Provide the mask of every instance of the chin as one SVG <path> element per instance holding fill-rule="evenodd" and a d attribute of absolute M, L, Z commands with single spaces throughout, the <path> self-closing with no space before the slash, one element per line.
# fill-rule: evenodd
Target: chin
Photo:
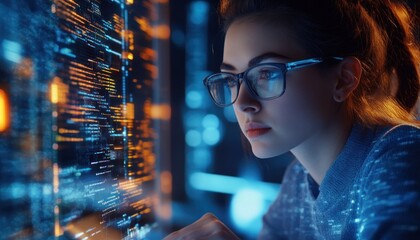
<path fill-rule="evenodd" d="M 287 152 L 288 151 L 283 151 L 283 152 L 278 150 L 278 149 L 274 151 L 265 149 L 262 149 L 252 148 L 252 151 L 254 155 L 258 158 L 263 159 L 270 158 L 278 156 Z"/>

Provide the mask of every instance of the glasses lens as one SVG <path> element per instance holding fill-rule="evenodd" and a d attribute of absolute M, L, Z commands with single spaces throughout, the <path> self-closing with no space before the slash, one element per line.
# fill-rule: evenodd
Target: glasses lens
<path fill-rule="evenodd" d="M 248 80 L 249 87 L 253 90 L 256 95 L 262 98 L 272 98 L 280 96 L 284 90 L 284 82 L 282 70 L 278 67 L 270 65 L 259 65 L 249 70 L 246 76 Z"/>
<path fill-rule="evenodd" d="M 207 86 L 212 97 L 216 104 L 223 106 L 225 105 L 229 105 L 235 100 L 237 96 L 238 82 L 232 74 L 223 73 L 219 73 L 213 75 L 207 79 Z"/>

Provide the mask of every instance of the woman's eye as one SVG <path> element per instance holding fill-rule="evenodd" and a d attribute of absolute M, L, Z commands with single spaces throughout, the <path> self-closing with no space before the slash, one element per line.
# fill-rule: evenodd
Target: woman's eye
<path fill-rule="evenodd" d="M 226 82 L 227 86 L 231 88 L 236 86 L 236 84 L 237 84 L 235 80 L 231 78 L 227 79 Z"/>
<path fill-rule="evenodd" d="M 259 79 L 262 80 L 269 80 L 274 79 L 278 77 L 278 73 L 276 71 L 268 70 L 261 70 L 259 73 Z"/>
<path fill-rule="evenodd" d="M 272 73 L 269 71 L 261 71 L 260 74 L 260 78 L 263 79 L 269 79 L 271 77 Z"/>

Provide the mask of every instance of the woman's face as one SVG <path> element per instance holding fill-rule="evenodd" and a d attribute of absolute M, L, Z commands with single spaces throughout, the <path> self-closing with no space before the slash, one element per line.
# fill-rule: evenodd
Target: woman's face
<path fill-rule="evenodd" d="M 242 131 L 251 144 L 253 153 L 260 158 L 272 157 L 286 152 L 304 144 L 310 139 L 322 138 L 323 131 L 332 120 L 337 111 L 337 105 L 333 100 L 332 93 L 335 86 L 333 70 L 322 70 L 317 64 L 307 67 L 289 71 L 286 75 L 286 91 L 281 97 L 271 100 L 258 100 L 251 95 L 245 84 L 241 84 L 239 95 L 233 106 L 239 124 Z M 249 20 L 241 20 L 233 23 L 226 32 L 223 61 L 220 71 L 236 73 L 243 72 L 253 65 L 268 62 L 283 63 L 320 56 L 314 56 L 306 52 L 302 46 L 295 40 L 296 38 L 290 30 L 280 25 L 272 26 Z"/>

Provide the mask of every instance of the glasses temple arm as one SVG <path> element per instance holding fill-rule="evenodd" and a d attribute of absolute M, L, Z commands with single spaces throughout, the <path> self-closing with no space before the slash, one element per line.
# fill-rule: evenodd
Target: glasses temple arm
<path fill-rule="evenodd" d="M 286 64 L 286 69 L 289 70 L 290 70 L 307 66 L 315 64 L 320 63 L 330 58 L 325 58 L 319 57 L 321 58 L 314 58 L 308 59 L 292 62 Z M 329 57 L 332 59 L 341 61 L 345 58 L 339 57 Z"/>

